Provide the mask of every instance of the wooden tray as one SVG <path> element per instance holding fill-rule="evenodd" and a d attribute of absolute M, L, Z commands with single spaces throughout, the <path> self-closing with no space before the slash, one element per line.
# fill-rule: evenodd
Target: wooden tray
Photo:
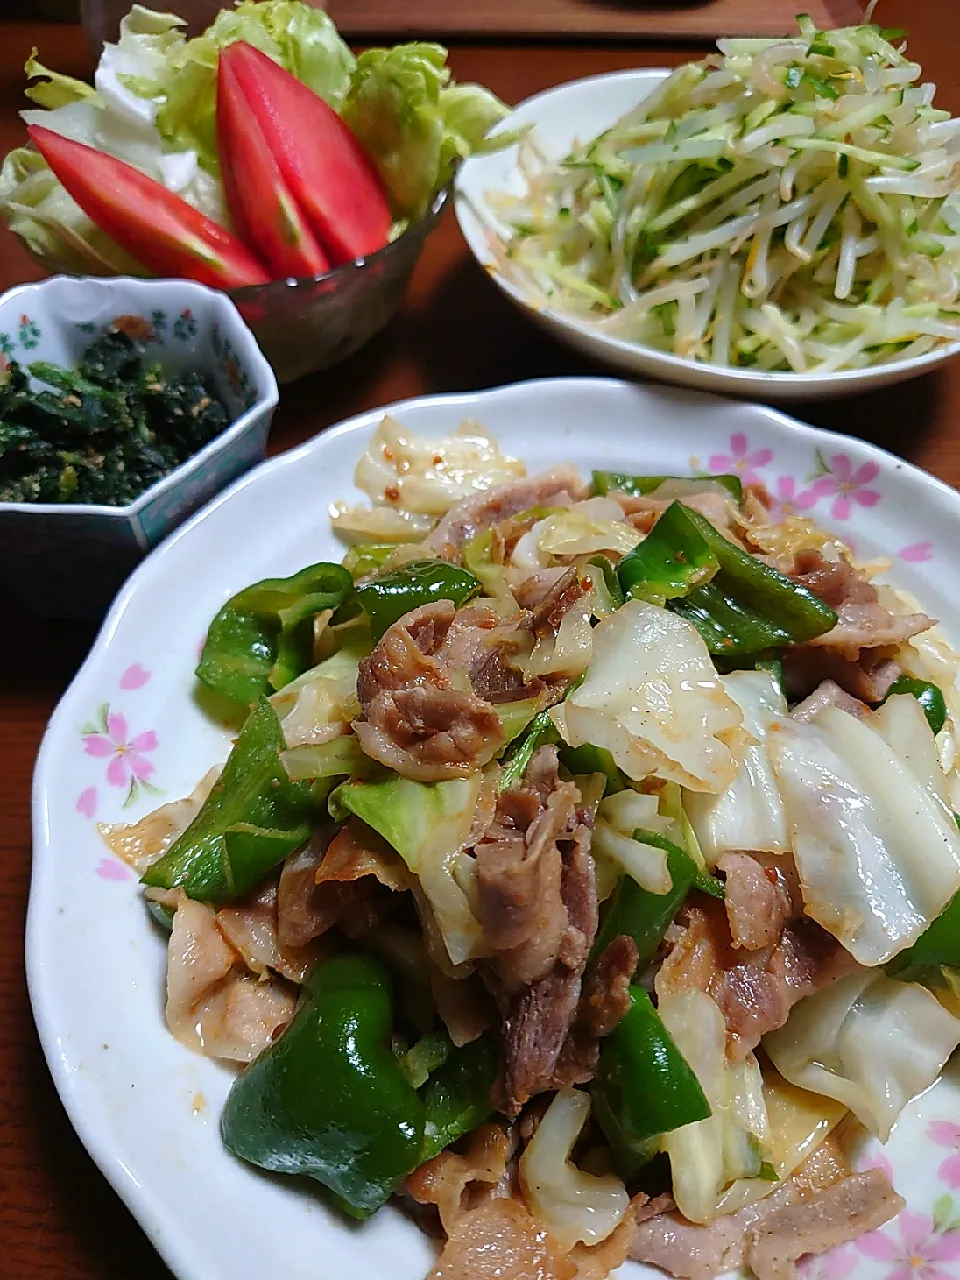
<path fill-rule="evenodd" d="M 807 11 L 820 28 L 845 25 L 862 21 L 862 7 L 858 0 L 681 0 L 674 4 L 632 0 L 329 0 L 324 4 L 343 35 L 352 39 L 387 38 L 515 37 L 623 39 L 642 38 L 702 39 L 728 35 L 784 36 L 796 32 L 796 12 Z"/>

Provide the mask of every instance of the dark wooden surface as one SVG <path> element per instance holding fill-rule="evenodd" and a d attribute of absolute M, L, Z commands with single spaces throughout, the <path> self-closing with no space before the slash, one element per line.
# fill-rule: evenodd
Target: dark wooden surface
<path fill-rule="evenodd" d="M 796 32 L 796 0 L 696 0 L 677 4 L 671 0 L 572 0 L 473 0 L 467 5 L 444 0 L 346 0 L 326 0 L 322 7 L 327 8 L 344 34 L 355 39 L 418 38 L 531 36 L 545 38 L 587 36 L 617 39 L 668 38 L 690 40 L 711 38 L 720 35 L 758 35 L 782 37 Z M 820 28 L 858 22 L 862 7 L 859 0 L 805 0 L 805 9 Z"/>
<path fill-rule="evenodd" d="M 30 782 L 33 762 L 46 720 L 91 643 L 90 626 L 34 621 L 0 600 L 0 986 L 0 1276 L 5 1280 L 153 1280 L 169 1275 L 83 1150 L 67 1123 L 39 1052 L 23 975 L 23 926 L 30 867 Z M 600 371 L 555 345 L 514 311 L 470 260 L 450 214 L 428 244 L 403 311 L 385 334 L 345 365 L 284 390 L 270 446 L 280 452 L 351 413 L 414 394 L 485 387 L 524 378 Z M 923 379 L 875 394 L 805 407 L 802 413 L 814 422 L 874 440 L 954 484 L 960 483 L 960 366 L 960 361 Z M 570 78 L 631 66 L 673 64 L 689 56 L 689 48 L 573 47 L 471 45 L 453 50 L 452 63 L 457 78 L 484 81 L 511 103 Z M 35 43 L 47 64 L 78 76 L 90 72 L 90 58 L 77 27 L 22 24 L 0 27 L 0 151 L 21 141 L 22 63 Z M 960 9 L 948 0 L 881 0 L 879 21 L 912 29 L 911 52 L 940 87 L 938 103 L 960 114 Z M 39 276 L 39 270 L 9 232 L 0 231 L 0 289 Z"/>

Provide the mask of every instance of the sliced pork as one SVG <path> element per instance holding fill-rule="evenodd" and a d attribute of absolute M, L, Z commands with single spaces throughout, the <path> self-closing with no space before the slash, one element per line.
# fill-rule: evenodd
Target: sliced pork
<path fill-rule="evenodd" d="M 495 954 L 488 977 L 504 1012 L 504 1070 L 497 1103 L 506 1114 L 515 1115 L 529 1098 L 550 1087 L 579 1006 L 583 977 L 597 925 L 595 869 L 589 850 L 591 828 L 575 784 L 559 780 L 556 748 L 544 747 L 535 754 L 521 785 L 501 796 L 495 820 L 474 850 L 477 867 L 477 911 L 489 949 Z"/>
<path fill-rule="evenodd" d="M 861 575 L 856 568 L 845 560 L 826 561 L 818 550 L 805 550 L 797 554 L 790 577 L 826 603 L 837 613 L 838 621 L 833 629 L 809 642 L 810 647 L 824 647 L 855 663 L 862 650 L 895 646 L 930 628 L 936 622 L 923 614 L 895 615 L 880 604 L 877 589 Z"/>
<path fill-rule="evenodd" d="M 389 628 L 370 656 L 360 662 L 357 689 L 363 716 L 353 724 L 364 753 L 406 777 L 424 782 L 469 776 L 497 755 L 505 743 L 500 719 L 491 705 L 471 691 L 456 687 L 453 668 L 439 654 L 457 613 L 451 601 L 441 600 L 410 612 Z"/>
<path fill-rule="evenodd" d="M 674 1208 L 648 1218 L 641 1207 L 629 1257 L 652 1265 L 681 1280 L 713 1280 L 725 1273 L 745 1266 L 758 1280 L 793 1280 L 797 1258 L 818 1254 L 873 1230 L 896 1215 L 905 1205 L 880 1170 L 851 1174 L 827 1140 L 793 1175 L 769 1196 L 732 1214 L 719 1216 L 709 1225 L 688 1223 Z"/>
<path fill-rule="evenodd" d="M 535 476 L 508 482 L 465 500 L 451 509 L 423 542 L 424 550 L 446 559 L 457 560 L 465 542 L 501 521 L 538 505 L 569 505 L 586 495 L 584 483 L 575 468 L 567 463 Z"/>
<path fill-rule="evenodd" d="M 803 904 L 795 865 L 789 856 L 757 853 L 729 852 L 720 859 L 717 869 L 725 876 L 725 895 L 724 902 L 730 933 L 732 947 L 738 950 L 755 951 L 777 944 L 789 919 L 802 914 Z"/>
<path fill-rule="evenodd" d="M 735 949 L 724 903 L 701 897 L 695 905 L 685 908 L 668 934 L 669 951 L 654 984 L 658 994 L 694 989 L 708 993 L 723 1013 L 727 1031 L 728 1051 L 733 1060 L 742 1061 L 767 1032 L 783 1026 L 794 1004 L 857 967 L 851 955 L 829 934 L 806 916 L 789 920 L 775 943 L 752 951 Z"/>

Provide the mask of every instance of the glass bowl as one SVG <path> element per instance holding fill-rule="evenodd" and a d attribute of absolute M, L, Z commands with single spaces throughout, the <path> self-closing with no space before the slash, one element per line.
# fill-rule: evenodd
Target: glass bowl
<path fill-rule="evenodd" d="M 248 286 L 229 291 L 229 296 L 253 332 L 281 384 L 342 362 L 384 328 L 400 306 L 408 283 L 429 233 L 435 228 L 448 198 L 447 189 L 440 192 L 426 214 L 399 237 L 370 256 L 345 264 L 317 277 L 277 280 L 265 285 Z"/>

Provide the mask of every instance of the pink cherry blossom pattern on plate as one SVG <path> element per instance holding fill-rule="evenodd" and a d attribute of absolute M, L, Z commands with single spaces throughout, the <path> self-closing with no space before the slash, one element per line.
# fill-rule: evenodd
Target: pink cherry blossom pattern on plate
<path fill-rule="evenodd" d="M 797 516 L 810 510 L 815 505 L 815 498 L 810 490 L 798 488 L 797 481 L 793 476 L 778 476 L 771 490 L 767 489 L 773 499 L 770 511 L 771 518 L 775 521 L 781 521 L 790 516 Z"/>
<path fill-rule="evenodd" d="M 933 543 L 928 541 L 921 541 L 904 547 L 896 552 L 898 558 L 908 563 L 922 563 L 931 559 L 934 551 Z"/>
<path fill-rule="evenodd" d="M 152 729 L 131 735 L 126 718 L 122 712 L 111 709 L 108 703 L 100 708 L 98 723 L 85 725 L 81 730 L 86 754 L 96 759 L 107 761 L 106 780 L 111 787 L 128 789 L 123 807 L 133 804 L 142 789 L 155 793 L 159 791 L 149 780 L 155 769 L 153 762 L 146 757 L 158 747 L 157 734 Z"/>
<path fill-rule="evenodd" d="M 945 1265 L 960 1260 L 960 1232 L 951 1225 L 947 1230 L 940 1230 L 930 1216 L 905 1209 L 887 1228 L 869 1233 L 856 1242 L 857 1250 L 875 1262 L 888 1264 L 889 1269 L 873 1272 L 879 1279 L 882 1274 L 883 1280 L 958 1280 L 960 1273 L 956 1267 Z"/>
<path fill-rule="evenodd" d="M 151 673 L 139 663 L 133 663 L 124 670 L 119 679 L 119 688 L 124 691 L 133 691 L 141 688 L 151 679 Z"/>
<path fill-rule="evenodd" d="M 879 475 L 879 465 L 872 461 L 855 468 L 852 460 L 845 454 L 832 455 L 828 460 L 817 450 L 815 472 L 808 478 L 812 482 L 810 491 L 815 501 L 829 497 L 834 498 L 829 511 L 834 519 L 844 521 L 850 518 L 854 505 L 868 508 L 876 505 L 882 497 L 878 491 L 867 486 Z"/>
<path fill-rule="evenodd" d="M 730 454 L 716 454 L 709 457 L 708 468 L 712 473 L 735 474 L 746 484 L 763 482 L 756 469 L 769 465 L 773 458 L 773 451 L 768 448 L 761 448 L 751 451 L 746 435 L 740 432 L 731 434 L 729 442 Z"/>
<path fill-rule="evenodd" d="M 113 858 L 102 858 L 95 869 L 96 874 L 106 881 L 123 881 L 129 879 L 132 873 L 124 864 Z"/>
<path fill-rule="evenodd" d="M 88 787 L 82 791 L 76 802 L 76 811 L 88 819 L 93 819 L 96 813 L 98 801 L 98 793 L 96 787 Z"/>
<path fill-rule="evenodd" d="M 960 1189 L 960 1125 L 950 1120 L 932 1121 L 926 1131 L 929 1139 L 939 1146 L 953 1152 L 938 1168 L 937 1176 L 944 1184 L 952 1189 Z"/>
<path fill-rule="evenodd" d="M 845 1280 L 856 1270 L 859 1260 L 855 1249 L 849 1245 L 840 1245 L 820 1255 L 809 1255 L 797 1264 L 796 1271 L 800 1280 Z"/>

